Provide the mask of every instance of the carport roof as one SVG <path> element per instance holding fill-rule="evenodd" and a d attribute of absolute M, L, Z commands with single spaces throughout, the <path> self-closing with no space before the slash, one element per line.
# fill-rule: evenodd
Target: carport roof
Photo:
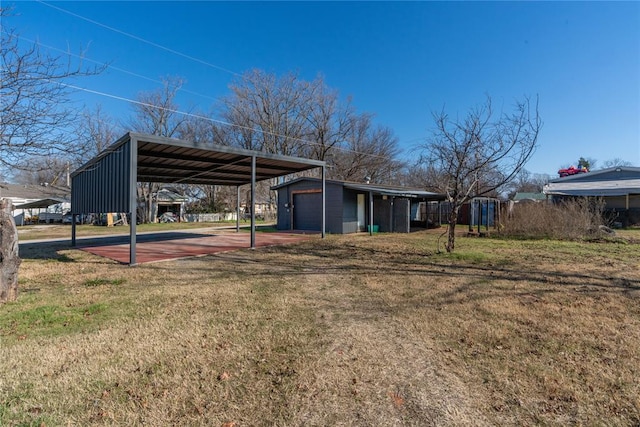
<path fill-rule="evenodd" d="M 138 182 L 178 183 L 191 184 L 224 185 L 238 186 L 251 183 L 252 171 L 252 160 L 255 156 L 256 166 L 256 181 L 260 181 L 323 166 L 326 162 L 288 156 L 278 155 L 208 143 L 200 143 L 164 137 L 129 132 L 106 150 L 74 172 L 72 177 L 89 170 L 102 159 L 117 151 L 125 145 L 135 141 L 137 148 L 137 164 L 136 173 Z"/>
<path fill-rule="evenodd" d="M 104 151 L 72 173 L 71 207 L 73 215 L 91 213 L 122 212 L 130 214 L 130 264 L 136 264 L 137 182 L 143 182 L 239 186 L 251 183 L 251 200 L 255 200 L 255 182 L 321 167 L 323 178 L 325 162 L 272 154 L 217 145 L 129 132 Z M 255 247 L 255 216 L 251 216 L 251 248 Z M 72 221 L 72 245 L 75 245 L 75 221 Z M 235 225 L 239 231 L 239 219 Z"/>
<path fill-rule="evenodd" d="M 14 209 L 26 209 L 45 208 L 50 207 L 48 206 L 64 203 L 69 201 L 59 198 L 46 198 L 22 204 L 14 206 Z"/>

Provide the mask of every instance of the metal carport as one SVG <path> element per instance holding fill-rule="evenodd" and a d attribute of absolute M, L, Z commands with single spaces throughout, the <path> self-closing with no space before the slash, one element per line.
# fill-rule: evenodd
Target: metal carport
<path fill-rule="evenodd" d="M 44 199 L 40 199 L 35 201 L 29 202 L 14 206 L 13 209 L 22 209 L 23 213 L 21 214 L 22 222 L 20 225 L 24 225 L 24 210 L 39 209 L 45 209 L 52 205 L 66 203 L 69 201 L 61 198 L 46 198 Z M 30 216 L 32 213 L 30 211 Z"/>
<path fill-rule="evenodd" d="M 323 195 L 322 200 L 322 237 L 324 237 L 325 207 L 324 187 L 326 163 L 321 161 L 272 154 L 207 143 L 201 143 L 137 133 L 129 132 L 97 156 L 72 173 L 71 200 L 73 218 L 72 225 L 72 246 L 76 244 L 76 219 L 78 215 L 92 213 L 125 212 L 130 214 L 130 265 L 136 265 L 137 182 L 144 182 L 217 185 L 236 186 L 238 195 L 240 186 L 251 183 L 251 199 L 254 204 L 256 182 L 316 168 L 322 168 Z M 255 248 L 255 207 L 251 208 L 251 248 Z"/>

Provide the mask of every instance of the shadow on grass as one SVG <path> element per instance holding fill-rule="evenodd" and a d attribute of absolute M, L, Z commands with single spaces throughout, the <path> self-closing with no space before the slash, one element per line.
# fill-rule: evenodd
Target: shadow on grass
<path fill-rule="evenodd" d="M 61 254 L 58 252 L 65 250 L 73 249 L 70 244 L 70 242 L 65 242 L 55 241 L 57 242 L 19 243 L 19 255 L 21 259 L 40 260 L 56 260 L 60 262 L 74 262 L 76 261 L 65 254 Z"/>
<path fill-rule="evenodd" d="M 488 262 L 480 263 L 448 258 L 440 254 L 428 253 L 423 254 L 389 250 L 379 251 L 371 248 L 350 246 L 334 246 L 315 243 L 311 244 L 304 243 L 267 248 L 262 250 L 272 254 L 278 259 L 254 257 L 248 251 L 213 255 L 223 261 L 223 266 L 216 265 L 216 269 L 225 268 L 235 269 L 239 265 L 254 265 L 259 267 L 261 275 L 269 276 L 296 275 L 304 276 L 342 274 L 369 275 L 373 274 L 405 277 L 412 276 L 425 276 L 437 281 L 444 280 L 451 277 L 466 278 L 468 285 L 457 286 L 451 290 L 450 297 L 457 295 L 481 283 L 501 281 L 506 286 L 512 285 L 515 292 L 518 283 L 536 283 L 542 286 L 535 293 L 554 292 L 552 288 L 562 288 L 573 287 L 575 292 L 618 291 L 640 293 L 640 279 L 626 275 L 621 277 L 613 273 L 599 274 L 595 271 L 578 273 L 564 270 L 560 267 L 553 269 L 544 266 L 492 265 Z M 208 267 L 202 267 L 203 274 L 207 271 Z M 523 293 L 531 295 L 530 289 Z"/>

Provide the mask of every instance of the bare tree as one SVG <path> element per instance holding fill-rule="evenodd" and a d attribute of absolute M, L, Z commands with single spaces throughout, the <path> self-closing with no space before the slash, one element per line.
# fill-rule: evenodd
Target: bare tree
<path fill-rule="evenodd" d="M 216 144 L 217 145 L 229 145 L 229 127 L 218 123 L 208 116 L 203 113 L 196 113 L 186 118 L 176 132 L 176 137 L 181 139 L 195 142 L 199 144 L 208 145 Z"/>
<path fill-rule="evenodd" d="M 163 86 L 158 90 L 140 93 L 134 106 L 134 118 L 129 121 L 129 128 L 138 132 L 167 137 L 176 137 L 186 121 L 186 116 L 178 113 L 178 106 L 175 102 L 175 98 L 183 83 L 182 79 L 175 77 L 163 78 Z M 144 200 L 144 206 L 141 217 L 146 222 L 153 222 L 155 218 L 153 210 L 153 197 L 160 188 L 158 183 L 149 182 L 138 184 L 139 197 Z"/>
<path fill-rule="evenodd" d="M 303 109 L 308 126 L 308 133 L 304 138 L 309 141 L 305 151 L 308 157 L 319 160 L 330 161 L 331 154 L 335 155 L 337 150 L 333 149 L 344 143 L 355 122 L 353 109 L 349 98 L 344 105 L 339 100 L 338 92 L 327 87 L 322 76 L 312 81 L 309 87 L 310 92 L 307 106 Z"/>
<path fill-rule="evenodd" d="M 74 63 L 71 56 L 67 58 L 51 56 L 42 52 L 37 44 L 32 44 L 25 48 L 20 44 L 19 36 L 13 30 L 2 27 L 0 42 L 0 53 L 2 57 L 2 66 L 0 70 L 0 118 L 0 170 L 30 165 L 24 160 L 36 157 L 61 156 L 77 151 L 76 142 L 67 130 L 76 122 L 77 115 L 71 107 L 70 94 L 74 91 L 70 85 L 78 78 L 96 74 L 103 68 L 85 68 L 81 61 Z M 0 9 L 0 18 L 5 17 L 10 13 L 7 9 Z"/>
<path fill-rule="evenodd" d="M 300 156 L 326 161 L 329 166 L 328 177 L 361 181 L 368 175 L 374 180 L 389 181 L 397 169 L 397 163 L 394 159 L 398 152 L 397 140 L 390 129 L 374 125 L 371 114 L 356 114 L 350 100 L 341 103 L 338 92 L 328 87 L 321 75 L 311 82 L 303 81 L 295 74 L 290 73 L 280 77 L 256 69 L 244 75 L 230 86 L 232 94 L 223 99 L 220 116 L 230 124 L 224 136 L 235 146 L 277 154 Z M 273 202 L 274 194 L 259 185 L 257 191 L 263 200 Z"/>
<path fill-rule="evenodd" d="M 42 158 L 38 157 L 30 160 L 28 165 L 19 166 L 13 175 L 13 179 L 17 184 L 47 185 L 69 186 L 68 179 L 71 169 L 71 163 L 69 159 L 61 157 L 48 157 Z"/>
<path fill-rule="evenodd" d="M 18 234 L 11 210 L 12 206 L 10 199 L 0 199 L 0 304 L 10 301 L 16 300 L 18 295 L 18 272 L 21 261 L 18 254 Z"/>
<path fill-rule="evenodd" d="M 447 177 L 438 169 L 432 165 L 427 163 L 418 162 L 414 164 L 408 165 L 401 175 L 401 181 L 397 184 L 409 187 L 422 188 L 428 191 L 439 192 L 441 188 L 446 188 Z"/>
<path fill-rule="evenodd" d="M 251 70 L 230 86 L 232 94 L 222 100 L 222 117 L 232 125 L 233 144 L 244 148 L 284 155 L 297 155 L 300 150 L 301 142 L 307 133 L 306 109 L 309 105 L 309 83 L 301 80 L 294 74 L 288 74 L 280 78 L 259 70 Z"/>
<path fill-rule="evenodd" d="M 633 163 L 620 158 L 613 158 L 615 159 L 608 160 L 603 162 L 603 168 L 624 167 L 629 167 L 633 166 Z"/>
<path fill-rule="evenodd" d="M 138 132 L 168 137 L 174 137 L 187 120 L 187 116 L 183 114 L 177 114 L 179 107 L 175 102 L 175 99 L 184 82 L 182 78 L 169 76 L 162 79 L 162 87 L 156 90 L 139 93 L 136 99 L 137 103 L 133 105 L 134 114 L 134 118 L 129 121 L 129 128 Z"/>
<path fill-rule="evenodd" d="M 542 124 L 538 111 L 538 100 L 533 105 L 529 97 L 517 102 L 511 114 L 504 113 L 496 114 L 493 110 L 491 100 L 489 96 L 481 106 L 471 109 L 463 119 L 451 120 L 445 112 L 434 113 L 435 130 L 424 148 L 424 161 L 439 171 L 447 179 L 439 190 L 446 193 L 451 205 L 451 209 L 448 220 L 449 225 L 446 252 L 452 252 L 455 247 L 455 228 L 461 206 L 472 197 L 488 195 L 510 182 L 523 168 L 534 152 Z"/>
<path fill-rule="evenodd" d="M 89 160 L 115 142 L 124 133 L 124 129 L 119 125 L 107 114 L 103 112 L 101 105 L 97 105 L 94 109 L 86 109 L 82 114 L 82 119 L 79 123 L 77 128 L 79 152 L 75 159 L 75 163 L 79 165 Z"/>
<path fill-rule="evenodd" d="M 96 155 L 118 139 L 123 132 L 108 115 L 104 114 L 99 104 L 94 110 L 85 110 L 79 118 L 76 128 L 75 145 L 74 152 L 54 154 L 47 156 L 38 156 L 26 158 L 17 164 L 12 175 L 14 182 L 28 184 L 40 184 L 45 183 L 53 185 L 69 186 L 69 176 L 70 172 Z"/>
<path fill-rule="evenodd" d="M 26 168 L 38 163 L 26 161 L 27 159 L 65 156 L 75 151 L 76 147 L 67 130 L 74 123 L 76 116 L 71 107 L 71 83 L 78 78 L 99 73 L 101 69 L 84 67 L 82 62 L 72 63 L 70 55 L 67 60 L 42 53 L 37 44 L 32 44 L 25 48 L 19 44 L 19 34 L 3 25 L 0 29 L 0 52 L 2 63 L 0 70 L 0 182 L 8 170 L 20 167 Z M 17 299 L 18 292 L 18 270 L 20 262 L 18 255 L 18 239 L 9 201 L 0 200 L 0 303 Z M 10 11 L 0 6 L 0 22 L 9 15 Z"/>
<path fill-rule="evenodd" d="M 519 192 L 541 193 L 545 184 L 547 184 L 550 178 L 548 174 L 540 174 L 532 173 L 525 169 L 522 169 L 514 178 L 512 182 L 508 186 L 508 190 L 507 195 L 509 199 L 512 199 L 515 194 Z"/>
<path fill-rule="evenodd" d="M 352 181 L 363 181 L 367 176 L 371 182 L 388 182 L 392 180 L 394 174 L 400 169 L 400 165 L 395 159 L 399 151 L 398 142 L 391 129 L 381 126 L 374 126 L 371 115 L 365 114 L 353 117 L 345 139 L 345 143 L 340 145 L 340 150 L 334 148 L 330 161 L 331 169 L 329 175 L 333 178 Z"/>

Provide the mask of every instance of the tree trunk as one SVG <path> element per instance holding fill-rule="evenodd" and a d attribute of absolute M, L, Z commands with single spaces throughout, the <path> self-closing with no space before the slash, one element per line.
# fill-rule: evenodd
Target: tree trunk
<path fill-rule="evenodd" d="M 0 202 L 0 304 L 10 301 L 16 301 L 18 294 L 18 271 L 21 261 L 18 255 L 18 235 L 14 220 L 11 211 L 11 201 L 3 198 Z"/>
<path fill-rule="evenodd" d="M 449 253 L 453 252 L 455 247 L 455 229 L 457 222 L 460 206 L 454 205 L 451 210 L 449 217 L 448 242 L 447 240 L 446 251 Z"/>

